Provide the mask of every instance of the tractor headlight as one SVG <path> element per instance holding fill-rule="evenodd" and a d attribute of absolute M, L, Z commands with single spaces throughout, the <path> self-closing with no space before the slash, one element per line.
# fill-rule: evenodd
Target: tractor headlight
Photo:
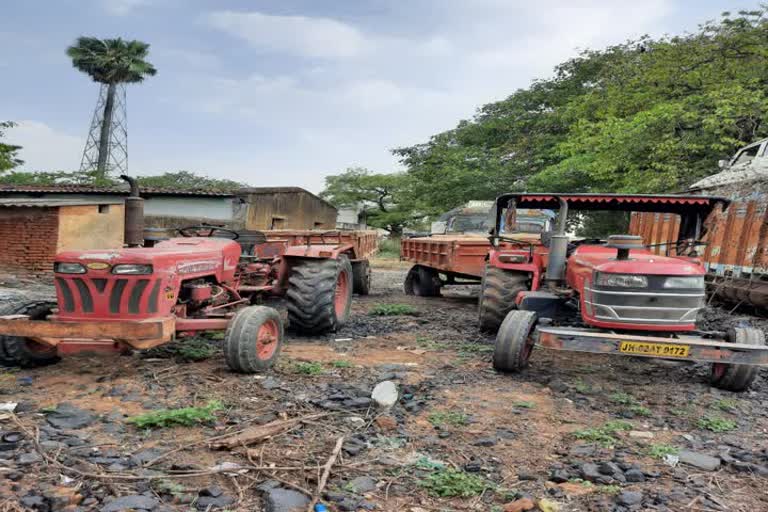
<path fill-rule="evenodd" d="M 58 262 L 54 264 L 54 272 L 58 273 L 67 274 L 82 274 L 86 273 L 86 269 L 83 265 L 79 263 L 62 262 Z"/>
<path fill-rule="evenodd" d="M 498 258 L 500 262 L 505 263 L 513 263 L 511 264 L 520 263 L 524 263 L 528 262 L 529 256 L 528 254 L 501 253 Z"/>
<path fill-rule="evenodd" d="M 665 288 L 699 289 L 704 289 L 704 276 L 675 276 L 673 277 L 667 277 L 662 285 Z"/>
<path fill-rule="evenodd" d="M 152 265 L 144 264 L 121 264 L 115 265 L 112 269 L 112 274 L 129 275 L 143 275 L 150 274 L 154 271 Z"/>
<path fill-rule="evenodd" d="M 598 286 L 609 287 L 643 288 L 648 286 L 648 278 L 642 275 L 626 274 L 604 273 L 602 272 L 597 274 L 596 283 Z"/>

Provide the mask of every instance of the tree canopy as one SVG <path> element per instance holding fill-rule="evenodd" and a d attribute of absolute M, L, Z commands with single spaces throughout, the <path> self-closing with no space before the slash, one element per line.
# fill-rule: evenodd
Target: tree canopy
<path fill-rule="evenodd" d="M 506 191 L 545 191 L 650 193 L 683 191 L 696 180 L 717 172 L 717 160 L 731 155 L 739 147 L 768 134 L 768 6 L 754 10 L 723 14 L 720 20 L 703 23 L 695 33 L 655 39 L 647 37 L 599 50 L 588 50 L 556 67 L 552 78 L 539 80 L 503 100 L 482 106 L 472 120 L 461 121 L 456 128 L 436 135 L 427 142 L 393 150 L 405 166 L 409 192 L 421 211 L 433 213 L 450 209 L 471 199 L 491 199 Z"/>
<path fill-rule="evenodd" d="M 18 158 L 17 154 L 21 148 L 20 146 L 3 143 L 1 139 L 5 136 L 4 130 L 15 126 L 15 123 L 8 121 L 0 121 L 0 172 L 4 172 L 12 169 L 24 163 Z"/>
<path fill-rule="evenodd" d="M 92 37 L 79 37 L 74 44 L 67 49 L 66 53 L 72 60 L 73 66 L 80 71 L 88 75 L 96 82 L 106 84 L 131 83 L 141 82 L 148 76 L 154 76 L 157 72 L 154 66 L 146 60 L 148 55 L 150 44 L 135 40 L 127 41 L 120 38 L 112 39 L 100 39 Z"/>

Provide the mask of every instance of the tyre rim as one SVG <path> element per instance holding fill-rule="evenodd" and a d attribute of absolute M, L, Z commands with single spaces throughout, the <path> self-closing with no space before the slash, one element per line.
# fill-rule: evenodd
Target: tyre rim
<path fill-rule="evenodd" d="M 521 352 L 521 362 L 527 362 L 531 354 L 534 344 L 533 339 L 530 335 L 526 340 L 526 342 Z"/>
<path fill-rule="evenodd" d="M 268 320 L 259 327 L 256 340 L 257 348 L 257 355 L 260 360 L 268 360 L 273 356 L 277 348 L 279 339 L 279 327 L 276 321 L 272 320 Z"/>
<path fill-rule="evenodd" d="M 717 380 L 721 379 L 724 375 L 726 371 L 726 365 L 722 363 L 714 363 L 712 366 L 712 375 L 713 379 Z"/>
<path fill-rule="evenodd" d="M 348 301 L 349 289 L 349 285 L 346 272 L 341 271 L 338 276 L 335 289 L 334 302 L 335 313 L 337 318 L 342 318 L 346 311 Z"/>

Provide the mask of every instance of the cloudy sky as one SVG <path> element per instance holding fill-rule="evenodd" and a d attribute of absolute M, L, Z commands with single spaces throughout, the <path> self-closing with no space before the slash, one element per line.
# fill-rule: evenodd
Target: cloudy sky
<path fill-rule="evenodd" d="M 150 59 L 158 69 L 158 76 L 128 89 L 130 172 L 139 175 L 181 169 L 244 181 L 256 186 L 299 185 L 314 191 L 322 190 L 323 177 L 351 166 L 363 166 L 383 173 L 399 169 L 389 149 L 421 142 L 471 116 L 478 106 L 503 97 L 539 77 L 547 77 L 556 64 L 585 48 L 597 48 L 648 33 L 654 35 L 682 33 L 730 8 L 755 6 L 758 1 L 681 0 L 239 0 L 3 0 L 0 21 L 0 120 L 15 120 L 21 125 L 6 134 L 11 141 L 23 145 L 24 170 L 77 170 L 99 86 L 72 68 L 64 50 L 79 35 L 141 39 L 151 44 Z"/>

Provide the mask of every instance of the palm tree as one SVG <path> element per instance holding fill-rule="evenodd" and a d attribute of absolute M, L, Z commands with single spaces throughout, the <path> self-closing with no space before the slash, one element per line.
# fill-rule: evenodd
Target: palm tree
<path fill-rule="evenodd" d="M 101 39 L 90 37 L 79 37 L 74 45 L 70 46 L 66 51 L 76 69 L 90 76 L 94 82 L 107 85 L 107 94 L 100 131 L 97 171 L 99 176 L 106 176 L 109 151 L 109 145 L 117 84 L 142 82 L 145 78 L 156 74 L 156 68 L 146 60 L 150 44 L 135 40 L 127 41 L 120 38 L 114 39 Z"/>

